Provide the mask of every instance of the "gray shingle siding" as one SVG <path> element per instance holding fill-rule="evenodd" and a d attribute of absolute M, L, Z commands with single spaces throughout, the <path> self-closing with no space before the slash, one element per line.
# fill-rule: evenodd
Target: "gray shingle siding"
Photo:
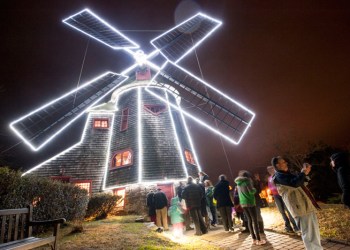
<path fill-rule="evenodd" d="M 107 151 L 109 132 L 111 128 L 107 129 L 93 129 L 93 118 L 108 118 L 110 125 L 112 117 L 112 114 L 91 114 L 87 124 L 83 141 L 78 145 L 50 160 L 31 173 L 42 177 L 59 176 L 61 175 L 61 170 L 63 167 L 65 176 L 70 176 L 72 180 L 92 180 L 92 193 L 100 192 L 102 187 L 102 182 L 105 170 L 105 159 Z"/>
<path fill-rule="evenodd" d="M 139 150 L 138 121 L 138 88 L 133 88 L 125 91 L 119 94 L 116 106 L 118 110 L 114 112 L 114 117 L 112 111 L 104 112 L 92 111 L 87 121 L 87 125 L 84 131 L 85 136 L 82 142 L 69 150 L 46 162 L 42 166 L 31 173 L 41 176 L 61 176 L 60 170 L 63 166 L 65 176 L 70 176 L 72 180 L 92 180 L 92 193 L 101 192 L 107 163 L 106 188 L 112 188 L 116 186 L 124 186 L 131 184 L 138 183 L 139 179 L 139 160 L 140 154 Z M 184 161 L 189 175 L 196 176 L 199 168 L 186 162 L 184 154 L 185 149 L 192 150 L 181 116 L 177 110 L 170 108 L 161 101 L 149 93 L 143 88 L 141 88 L 141 111 L 142 149 L 142 182 L 156 182 L 161 180 L 176 179 L 184 179 L 186 175 L 183 165 L 182 156 Z M 132 165 L 113 169 L 111 167 L 113 158 L 117 152 L 127 149 L 130 149 L 133 153 Z M 166 106 L 166 110 L 158 115 L 154 115 L 144 109 L 144 104 L 158 104 Z M 107 129 L 93 129 L 93 118 L 108 118 L 110 127 Z M 128 127 L 126 131 L 120 131 L 122 113 L 125 108 L 129 108 Z M 172 114 L 181 149 L 180 151 L 175 135 L 175 130 L 171 120 L 170 114 Z M 175 98 L 169 94 L 169 100 L 176 104 Z M 159 94 L 165 96 L 164 90 L 156 89 Z M 110 132 L 112 133 L 111 142 L 109 147 Z"/>

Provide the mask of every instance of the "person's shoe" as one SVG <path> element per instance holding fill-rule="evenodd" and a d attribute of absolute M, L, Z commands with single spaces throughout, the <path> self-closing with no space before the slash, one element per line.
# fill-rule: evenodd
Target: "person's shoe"
<path fill-rule="evenodd" d="M 231 233 L 234 233 L 234 229 L 229 229 L 230 234 Z"/>
<path fill-rule="evenodd" d="M 162 228 L 158 228 L 157 227 L 156 232 L 161 233 L 163 232 L 163 229 Z"/>
<path fill-rule="evenodd" d="M 262 245 L 266 244 L 266 240 L 259 240 L 261 241 L 256 241 L 256 243 L 254 244 L 258 245 Z"/>
<path fill-rule="evenodd" d="M 287 228 L 284 230 L 288 233 L 293 233 L 295 232 L 291 229 Z"/>
<path fill-rule="evenodd" d="M 200 236 L 203 234 L 201 233 L 196 233 L 193 235 Z"/>
<path fill-rule="evenodd" d="M 218 224 L 213 224 L 215 223 L 211 224 L 211 226 L 216 227 L 217 225 Z"/>
<path fill-rule="evenodd" d="M 190 227 L 185 229 L 187 230 L 186 231 L 194 230 L 194 228 Z"/>

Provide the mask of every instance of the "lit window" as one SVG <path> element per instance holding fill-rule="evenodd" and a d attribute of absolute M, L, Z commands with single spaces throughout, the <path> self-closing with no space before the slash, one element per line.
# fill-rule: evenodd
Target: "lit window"
<path fill-rule="evenodd" d="M 192 152 L 186 149 L 185 152 L 185 157 L 187 162 L 193 165 L 196 165 L 195 159 L 194 158 Z"/>
<path fill-rule="evenodd" d="M 121 197 L 118 201 L 117 205 L 115 206 L 118 208 L 124 208 L 125 202 L 124 203 L 125 197 L 125 188 L 121 188 L 113 190 L 113 194 L 117 196 Z"/>
<path fill-rule="evenodd" d="M 114 155 L 112 162 L 112 168 L 116 168 L 126 166 L 132 165 L 132 151 L 130 150 L 123 150 L 125 151 L 120 151 Z"/>
<path fill-rule="evenodd" d="M 145 110 L 154 115 L 158 115 L 166 110 L 166 106 L 161 104 L 157 105 L 151 105 L 145 104 L 144 107 Z"/>
<path fill-rule="evenodd" d="M 108 128 L 109 126 L 108 119 L 104 119 L 96 118 L 93 120 L 93 128 Z"/>
<path fill-rule="evenodd" d="M 73 184 L 78 187 L 82 189 L 88 190 L 87 191 L 90 196 L 91 192 L 91 181 L 89 180 L 84 181 L 78 180 L 79 181 L 74 181 Z"/>
<path fill-rule="evenodd" d="M 129 110 L 130 109 L 127 108 L 123 109 L 121 118 L 121 122 L 120 131 L 124 131 L 128 129 L 128 122 Z"/>

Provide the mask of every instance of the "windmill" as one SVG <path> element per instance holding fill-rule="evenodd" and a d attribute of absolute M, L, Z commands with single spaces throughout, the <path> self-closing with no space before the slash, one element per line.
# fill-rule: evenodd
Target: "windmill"
<path fill-rule="evenodd" d="M 255 114 L 246 107 L 185 69 L 180 64 L 181 60 L 198 46 L 220 26 L 221 22 L 202 13 L 198 13 L 152 40 L 153 51 L 147 54 L 140 50 L 138 44 L 133 41 L 88 9 L 85 9 L 63 20 L 65 24 L 114 50 L 122 50 L 135 58 L 135 63 L 120 73 L 106 72 L 62 96 L 42 106 L 12 122 L 9 127 L 33 150 L 38 151 L 49 143 L 78 118 L 88 113 L 87 119 L 81 141 L 61 153 L 31 169 L 24 174 L 35 173 L 39 175 L 63 178 L 67 173 L 75 179 L 87 181 L 93 192 L 116 188 L 137 183 L 148 183 L 183 179 L 198 172 L 200 167 L 185 119 L 189 119 L 234 144 L 239 144 L 253 121 Z M 109 101 L 103 102 L 109 97 Z"/>

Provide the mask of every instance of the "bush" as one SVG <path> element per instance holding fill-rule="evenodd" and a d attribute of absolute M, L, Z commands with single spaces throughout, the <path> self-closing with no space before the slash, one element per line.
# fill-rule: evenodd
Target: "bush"
<path fill-rule="evenodd" d="M 121 197 L 105 193 L 101 193 L 103 194 L 97 194 L 91 197 L 89 201 L 87 210 L 85 218 L 90 218 L 95 219 L 97 220 L 106 218 L 113 210 L 117 204 L 117 203 L 120 198 Z"/>
<path fill-rule="evenodd" d="M 61 218 L 66 218 L 68 221 L 83 220 L 88 202 L 88 196 L 87 191 L 68 183 L 63 183 L 46 178 L 31 176 L 25 176 L 21 177 L 21 172 L 11 170 L 5 167 L 0 167 L 0 184 L 1 188 L 0 193 L 0 209 L 22 208 L 32 204 L 34 206 L 33 215 L 33 220 L 47 220 Z"/>

